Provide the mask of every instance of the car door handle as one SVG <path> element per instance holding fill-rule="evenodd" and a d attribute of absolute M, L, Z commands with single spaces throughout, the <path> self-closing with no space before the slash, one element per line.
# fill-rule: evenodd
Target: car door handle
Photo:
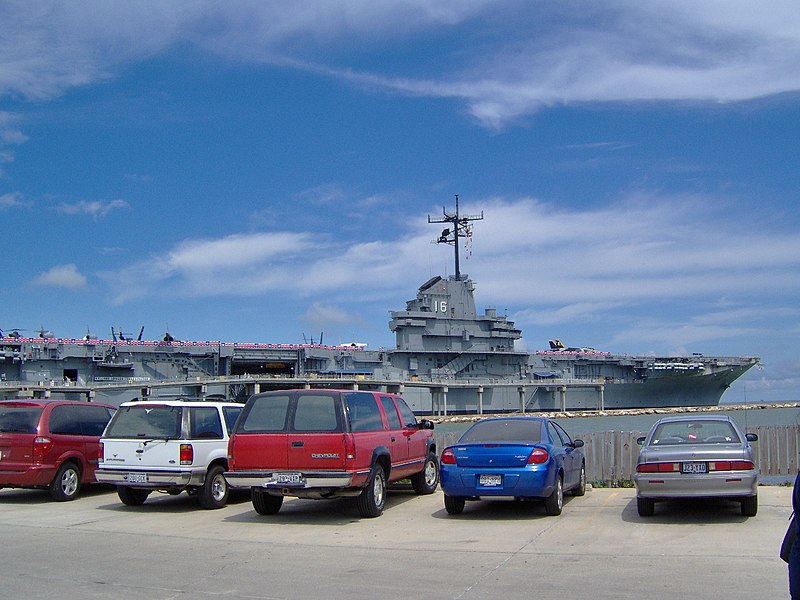
<path fill-rule="evenodd" d="M 293 441 L 292 443 L 292 447 L 302 447 L 304 446 L 304 442 L 302 441 Z"/>
<path fill-rule="evenodd" d="M 391 436 L 391 441 L 393 442 L 397 441 L 396 440 L 394 436 Z"/>

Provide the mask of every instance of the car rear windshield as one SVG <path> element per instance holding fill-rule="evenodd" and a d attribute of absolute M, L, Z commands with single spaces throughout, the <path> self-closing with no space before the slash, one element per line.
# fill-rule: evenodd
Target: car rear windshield
<path fill-rule="evenodd" d="M 481 442 L 507 442 L 536 443 L 541 442 L 541 433 L 542 425 L 541 421 L 517 419 L 510 419 L 506 420 L 491 420 L 478 422 L 465 432 L 460 439 L 458 443 Z"/>
<path fill-rule="evenodd" d="M 38 424 L 43 408 L 39 406 L 11 405 L 0 406 L 0 432 L 19 433 L 36 433 Z"/>
<path fill-rule="evenodd" d="M 680 421 L 666 422 L 658 425 L 652 436 L 651 445 L 705 444 L 720 443 L 740 443 L 741 441 L 734 427 L 727 421 L 695 420 L 697 421 Z"/>
<path fill-rule="evenodd" d="M 137 406 L 121 407 L 112 419 L 104 435 L 107 438 L 155 438 L 174 439 L 180 437 L 181 425 L 181 407 L 165 406 L 144 406 Z"/>

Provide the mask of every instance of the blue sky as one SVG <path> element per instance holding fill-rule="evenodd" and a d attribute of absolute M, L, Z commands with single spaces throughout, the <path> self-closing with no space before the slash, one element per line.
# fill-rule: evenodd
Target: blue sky
<path fill-rule="evenodd" d="M 3 2 L 0 7 L 0 219 L 5 238 L 0 328 L 49 329 L 60 337 L 109 336 L 111 326 L 159 340 L 166 328 L 179 340 L 294 342 L 323 333 L 325 343 L 368 342 L 372 348 L 395 345 L 387 322 L 430 276 L 453 274 L 452 249 L 433 243 L 442 227 L 426 223 L 460 198 L 462 212 L 485 214 L 475 225 L 471 254 L 461 266 L 475 282 L 478 308 L 495 307 L 523 329 L 523 348 L 546 348 L 548 338 L 620 353 L 756 355 L 764 362 L 730 389 L 724 401 L 799 400 L 800 260 L 800 8 L 796 2 L 681 2 L 373 1 L 295 2 Z"/>

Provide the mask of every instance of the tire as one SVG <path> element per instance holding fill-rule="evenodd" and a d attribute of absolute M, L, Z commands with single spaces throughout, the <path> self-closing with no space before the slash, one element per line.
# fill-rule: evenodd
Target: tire
<path fill-rule="evenodd" d="M 69 501 L 73 500 L 77 497 L 80 490 L 81 473 L 79 468 L 74 462 L 63 462 L 59 468 L 49 488 L 49 492 L 52 498 L 57 501 Z"/>
<path fill-rule="evenodd" d="M 444 502 L 445 508 L 448 514 L 455 515 L 461 514 L 463 512 L 465 505 L 465 498 L 458 496 L 452 496 L 445 494 L 444 497 Z"/>
<path fill-rule="evenodd" d="M 585 464 L 582 464 L 580 473 L 579 482 L 571 491 L 572 496 L 584 496 L 586 492 L 586 479 Z"/>
<path fill-rule="evenodd" d="M 654 510 L 655 504 L 654 499 L 637 497 L 637 510 L 640 517 L 648 517 L 654 515 Z"/>
<path fill-rule="evenodd" d="M 204 484 L 198 490 L 197 499 L 200 506 L 205 509 L 218 509 L 224 507 L 227 502 L 229 491 L 227 483 L 223 475 L 225 469 L 220 465 L 212 465 L 207 472 Z"/>
<path fill-rule="evenodd" d="M 741 514 L 746 517 L 752 517 L 756 516 L 758 509 L 758 500 L 757 495 L 744 497 L 741 501 Z"/>
<path fill-rule="evenodd" d="M 557 516 L 561 514 L 563 507 L 563 478 L 561 474 L 558 474 L 555 487 L 551 495 L 545 498 L 545 508 L 547 516 Z"/>
<path fill-rule="evenodd" d="M 383 468 L 378 464 L 374 464 L 369 477 L 367 485 L 357 498 L 357 504 L 360 515 L 366 518 L 372 518 L 380 516 L 383 512 L 385 504 L 386 490 L 386 477 Z"/>
<path fill-rule="evenodd" d="M 121 502 L 127 506 L 140 506 L 145 502 L 150 493 L 150 490 L 133 488 L 124 486 L 117 486 L 117 492 Z"/>
<path fill-rule="evenodd" d="M 254 489 L 252 492 L 252 503 L 256 512 L 261 515 L 272 515 L 278 513 L 283 503 L 283 496 L 273 496 L 266 492 Z"/>
<path fill-rule="evenodd" d="M 412 487 L 415 493 L 421 495 L 425 495 L 433 493 L 437 488 L 439 481 L 439 466 L 437 456 L 433 453 L 428 453 L 423 470 L 411 477 L 411 481 Z"/>

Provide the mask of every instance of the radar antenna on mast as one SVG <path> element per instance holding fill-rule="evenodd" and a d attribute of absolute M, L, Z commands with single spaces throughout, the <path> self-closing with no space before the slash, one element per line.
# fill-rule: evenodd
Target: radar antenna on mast
<path fill-rule="evenodd" d="M 459 253 L 459 238 L 463 237 L 468 238 L 471 236 L 471 227 L 468 222 L 483 219 L 483 211 L 478 215 L 459 215 L 459 197 L 457 193 L 455 196 L 456 207 L 455 214 L 449 214 L 443 206 L 443 217 L 439 218 L 432 218 L 428 214 L 428 223 L 450 223 L 453 228 L 445 228 L 435 243 L 442 243 L 449 244 L 454 246 L 455 260 L 455 274 L 456 280 L 461 280 Z"/>

